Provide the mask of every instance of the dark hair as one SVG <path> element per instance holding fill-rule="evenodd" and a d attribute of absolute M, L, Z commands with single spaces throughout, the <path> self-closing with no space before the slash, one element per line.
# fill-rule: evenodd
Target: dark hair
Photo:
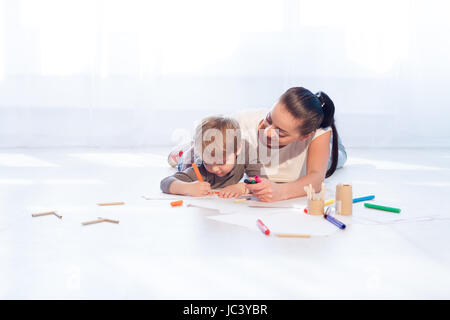
<path fill-rule="evenodd" d="M 330 167 L 326 173 L 326 179 L 336 171 L 338 156 L 338 133 L 336 128 L 334 119 L 335 107 L 333 102 L 328 95 L 321 91 L 315 94 L 308 90 L 302 87 L 294 87 L 289 89 L 280 97 L 280 101 L 295 118 L 302 120 L 302 124 L 299 129 L 302 136 L 308 135 L 319 128 L 325 128 L 331 126 L 332 130 L 332 162 Z"/>

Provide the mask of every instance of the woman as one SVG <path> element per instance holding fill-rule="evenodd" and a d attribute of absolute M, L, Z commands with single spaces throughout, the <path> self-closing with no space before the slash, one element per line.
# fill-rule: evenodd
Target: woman
<path fill-rule="evenodd" d="M 304 186 L 311 184 L 316 191 L 320 191 L 321 184 L 325 178 L 331 176 L 337 168 L 342 167 L 346 160 L 346 154 L 345 149 L 341 143 L 336 129 L 334 117 L 335 111 L 334 103 L 325 93 L 321 92 L 314 94 L 302 87 L 294 87 L 287 90 L 271 110 L 255 110 L 245 111 L 234 115 L 241 127 L 243 138 L 247 140 L 251 146 L 258 150 L 258 160 L 262 162 L 268 179 L 262 179 L 260 183 L 246 185 L 250 192 L 262 201 L 270 202 L 305 196 Z M 181 154 L 177 151 L 169 154 L 169 160 Z"/>

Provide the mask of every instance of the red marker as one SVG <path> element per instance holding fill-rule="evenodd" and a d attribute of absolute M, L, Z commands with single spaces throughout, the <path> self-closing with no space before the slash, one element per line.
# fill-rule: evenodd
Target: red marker
<path fill-rule="evenodd" d="M 307 215 L 308 211 L 306 207 L 304 210 L 304 214 L 305 212 Z"/>
<path fill-rule="evenodd" d="M 260 230 L 266 235 L 269 235 L 270 233 L 270 231 L 259 218 L 257 221 L 257 225 Z"/>
<path fill-rule="evenodd" d="M 262 182 L 261 181 L 259 177 L 258 176 L 254 176 L 255 181 L 258 183 Z"/>

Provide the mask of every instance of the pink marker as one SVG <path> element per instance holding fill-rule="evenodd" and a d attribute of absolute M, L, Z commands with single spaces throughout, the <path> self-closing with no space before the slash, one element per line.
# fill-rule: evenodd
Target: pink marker
<path fill-rule="evenodd" d="M 257 224 L 258 228 L 266 235 L 269 235 L 270 233 L 270 231 L 264 224 L 260 219 L 257 219 Z"/>

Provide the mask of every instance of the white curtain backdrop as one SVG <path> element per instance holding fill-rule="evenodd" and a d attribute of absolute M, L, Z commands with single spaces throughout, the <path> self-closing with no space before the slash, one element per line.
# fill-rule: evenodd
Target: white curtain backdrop
<path fill-rule="evenodd" d="M 313 91 L 323 90 L 334 100 L 337 111 L 337 124 L 345 145 L 377 147 L 450 147 L 449 111 L 450 63 L 450 22 L 448 1 L 395 0 L 360 1 L 354 0 L 231 0 L 227 1 L 195 0 L 148 1 L 144 0 L 0 0 L 0 147 L 96 146 L 113 147 L 132 147 L 170 145 L 186 130 L 192 131 L 193 123 L 208 114 L 228 113 L 247 108 L 271 107 L 285 90 L 292 86 L 303 86 Z"/>

